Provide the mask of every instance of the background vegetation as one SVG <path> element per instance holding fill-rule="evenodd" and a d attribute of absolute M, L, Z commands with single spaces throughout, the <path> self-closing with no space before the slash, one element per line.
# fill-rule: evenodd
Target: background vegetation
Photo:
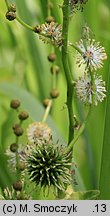
<path fill-rule="evenodd" d="M 39 39 L 37 35 L 21 26 L 17 21 L 10 22 L 5 19 L 6 7 L 4 1 L 0 0 L 1 9 L 0 10 L 0 153 L 0 186 L 3 187 L 10 185 L 14 177 L 11 176 L 7 166 L 6 159 L 2 154 L 14 139 L 11 127 L 16 118 L 14 113 L 10 109 L 10 99 L 17 98 L 21 100 L 23 108 L 25 108 L 30 114 L 31 119 L 39 121 L 41 120 L 44 110 L 42 103 L 44 98 L 48 97 L 51 87 L 51 79 L 50 68 L 51 64 L 48 62 L 47 57 L 51 50 L 51 46 L 43 44 Z M 104 132 L 105 107 L 106 103 L 104 102 L 95 107 L 90 118 L 85 131 L 81 137 L 75 145 L 74 154 L 74 158 L 77 164 L 81 176 L 82 182 L 80 182 L 81 189 L 98 189 L 101 156 Z M 104 63 L 104 67 L 99 72 L 107 83 L 109 71 L 110 47 L 110 0 L 89 0 L 85 7 L 83 13 L 79 12 L 74 15 L 70 23 L 69 38 L 72 43 L 80 39 L 82 32 L 82 28 L 85 22 L 90 27 L 95 36 L 96 40 L 101 42 L 102 46 L 104 46 L 109 59 Z M 55 100 L 51 115 L 48 119 L 49 126 L 53 128 L 54 132 L 54 136 L 56 140 L 59 138 L 63 144 L 65 139 L 67 141 L 68 127 L 67 109 L 65 108 L 66 96 L 66 86 L 64 73 L 62 68 L 62 64 L 60 55 L 60 51 L 56 48 L 57 62 L 61 69 L 58 81 L 58 87 L 60 94 L 57 100 Z M 22 1 L 16 0 L 17 10 L 19 15 L 24 21 L 33 26 L 37 24 L 44 23 L 47 16 L 47 0 L 24 0 Z M 63 2 L 60 0 L 53 0 L 54 7 L 52 12 L 56 22 L 62 23 L 62 11 L 59 6 Z M 74 57 L 75 53 L 70 48 L 69 56 L 72 70 L 75 78 L 80 75 L 83 71 L 77 67 Z M 85 108 L 74 99 L 74 106 L 75 112 L 80 120 L 82 121 L 85 115 Z"/>

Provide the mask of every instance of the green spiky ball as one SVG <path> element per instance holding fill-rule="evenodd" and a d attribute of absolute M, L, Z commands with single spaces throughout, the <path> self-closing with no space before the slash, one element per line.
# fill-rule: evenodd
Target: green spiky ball
<path fill-rule="evenodd" d="M 62 147 L 58 147 L 58 145 L 53 145 L 53 143 L 51 140 L 50 143 L 46 144 L 43 142 L 42 142 L 39 144 L 32 150 L 31 155 L 28 156 L 27 163 L 27 169 L 31 180 L 36 183 L 37 187 L 39 185 L 44 188 L 44 191 L 46 188 L 50 189 L 52 185 L 58 192 L 58 189 L 62 191 L 64 191 L 66 188 L 67 184 L 70 184 L 71 180 L 71 175 L 69 171 L 70 164 L 69 159 L 69 155 L 65 155 L 62 150 Z"/>

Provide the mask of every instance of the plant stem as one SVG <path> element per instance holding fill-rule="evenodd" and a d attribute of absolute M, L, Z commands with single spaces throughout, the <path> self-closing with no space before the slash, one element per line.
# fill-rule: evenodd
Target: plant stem
<path fill-rule="evenodd" d="M 82 56 L 83 52 L 79 47 L 74 44 L 70 42 L 69 41 L 69 46 L 73 47 L 74 49 L 78 51 Z"/>
<path fill-rule="evenodd" d="M 51 12 L 50 5 L 50 0 L 48 0 L 48 17 L 51 16 Z"/>
<path fill-rule="evenodd" d="M 52 89 L 56 89 L 57 85 L 57 76 L 56 72 L 54 68 L 55 68 L 53 64 L 53 68 L 52 81 Z"/>
<path fill-rule="evenodd" d="M 52 105 L 52 100 L 50 100 L 48 105 L 46 109 L 43 117 L 42 122 L 46 122 L 48 116 Z"/>
<path fill-rule="evenodd" d="M 17 16 L 16 15 L 16 20 L 23 26 L 28 29 L 34 31 L 34 27 L 31 26 L 26 23 L 21 19 Z"/>
<path fill-rule="evenodd" d="M 92 108 L 91 110 L 92 107 L 90 106 L 87 116 L 85 120 L 81 126 L 78 132 L 75 137 L 70 143 L 66 150 L 65 149 L 65 154 L 69 153 L 72 149 L 73 149 L 74 145 L 83 132 L 87 123 L 89 117 L 91 113 Z"/>
<path fill-rule="evenodd" d="M 10 9 L 10 3 L 9 5 L 8 0 L 5 0 L 6 5 L 8 10 Z"/>
<path fill-rule="evenodd" d="M 19 138 L 20 137 L 16 136 L 16 142 L 15 142 L 17 146 L 16 155 L 16 174 L 17 180 L 19 180 L 21 176 L 21 171 L 19 169 L 19 165 L 20 161 L 18 149 L 19 149 Z M 22 121 L 21 119 L 19 125 L 21 126 L 22 125 Z M 17 112 L 19 111 L 17 110 L 16 110 Z"/>
<path fill-rule="evenodd" d="M 18 148 L 17 146 L 16 155 L 16 177 L 18 181 L 20 177 L 20 172 L 18 168 L 19 166 L 19 157 Z M 18 145 L 18 144 L 19 139 L 17 135 L 16 140 L 16 145 Z"/>
<path fill-rule="evenodd" d="M 67 104 L 69 119 L 69 134 L 68 143 L 70 143 L 74 136 L 74 128 L 73 111 L 73 106 L 72 102 L 73 96 L 73 78 L 71 73 L 69 69 L 68 60 L 67 52 L 68 42 L 68 35 L 69 19 L 69 15 L 68 0 L 64 0 L 63 9 L 63 25 L 62 36 L 63 40 L 62 51 L 62 61 L 63 65 L 66 78 L 67 82 Z"/>

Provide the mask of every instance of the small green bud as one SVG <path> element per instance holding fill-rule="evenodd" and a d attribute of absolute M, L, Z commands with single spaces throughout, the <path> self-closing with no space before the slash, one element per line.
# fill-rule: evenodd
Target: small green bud
<path fill-rule="evenodd" d="M 44 107 L 47 107 L 49 103 L 50 99 L 47 98 L 43 100 L 43 103 Z"/>
<path fill-rule="evenodd" d="M 49 9 L 53 9 L 53 3 L 51 2 L 49 2 L 48 7 Z"/>
<path fill-rule="evenodd" d="M 54 22 L 54 17 L 53 16 L 49 16 L 46 18 L 46 22 L 49 23 Z"/>
<path fill-rule="evenodd" d="M 52 89 L 52 92 L 51 90 L 50 94 L 52 98 L 57 98 L 59 95 L 59 91 L 56 89 Z"/>
<path fill-rule="evenodd" d="M 24 162 L 19 162 L 18 169 L 18 170 L 23 171 L 24 171 L 26 167 Z"/>
<path fill-rule="evenodd" d="M 55 53 L 51 53 L 50 55 L 49 53 L 48 59 L 50 62 L 54 62 L 56 60 L 56 56 Z"/>
<path fill-rule="evenodd" d="M 60 67 L 57 65 L 55 65 L 51 67 L 51 73 L 53 74 L 55 72 L 58 74 L 60 70 Z"/>
<path fill-rule="evenodd" d="M 14 143 L 10 145 L 10 151 L 12 152 L 16 152 L 18 148 L 18 145 L 15 143 Z"/>
<path fill-rule="evenodd" d="M 15 124 L 13 127 L 14 134 L 17 136 L 22 136 L 23 132 L 23 130 L 19 124 Z"/>
<path fill-rule="evenodd" d="M 11 11 L 8 11 L 6 14 L 6 19 L 10 20 L 8 21 L 14 21 L 12 20 L 16 19 L 16 13 Z"/>
<path fill-rule="evenodd" d="M 16 4 L 11 4 L 10 7 L 10 11 L 12 12 L 16 12 Z"/>
<path fill-rule="evenodd" d="M 29 116 L 29 114 L 25 111 L 24 111 L 20 113 L 18 117 L 19 117 L 20 120 L 26 120 Z"/>
<path fill-rule="evenodd" d="M 10 104 L 10 107 L 14 109 L 17 109 L 20 105 L 20 101 L 18 100 L 12 100 Z"/>
<path fill-rule="evenodd" d="M 39 34 L 41 32 L 41 28 L 40 25 L 38 25 L 34 27 L 34 32 Z"/>
<path fill-rule="evenodd" d="M 14 190 L 19 191 L 23 190 L 22 189 L 22 182 L 19 180 L 15 182 L 14 181 L 13 186 Z"/>
<path fill-rule="evenodd" d="M 29 200 L 30 198 L 30 196 L 25 194 L 17 194 L 16 198 L 18 199 L 16 200 Z"/>

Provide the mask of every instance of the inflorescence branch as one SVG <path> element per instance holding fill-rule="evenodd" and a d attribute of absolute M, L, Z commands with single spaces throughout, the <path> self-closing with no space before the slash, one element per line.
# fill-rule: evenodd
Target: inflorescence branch
<path fill-rule="evenodd" d="M 39 38 L 43 40 L 44 43 L 52 43 L 54 46 L 62 48 L 62 61 L 66 78 L 67 84 L 67 105 L 69 120 L 69 131 L 67 152 L 73 149 L 74 144 L 77 140 L 84 130 L 86 123 L 91 112 L 92 106 L 98 104 L 98 102 L 102 102 L 106 95 L 105 94 L 106 90 L 105 87 L 105 83 L 102 79 L 102 77 L 97 75 L 95 71 L 103 66 L 103 62 L 107 57 L 106 53 L 104 48 L 99 45 L 94 39 L 90 40 L 88 28 L 85 28 L 86 32 L 83 36 L 85 36 L 79 42 L 75 44 L 68 42 L 68 38 L 69 20 L 70 17 L 69 10 L 72 3 L 73 8 L 77 8 L 74 1 L 65 0 L 62 7 L 63 13 L 63 27 L 57 23 L 53 21 L 34 27 L 31 26 L 26 23 L 16 15 L 16 6 L 14 11 L 13 8 L 13 3 L 11 6 L 8 1 L 9 0 L 5 0 L 8 11 L 5 16 L 11 21 L 15 19 L 23 26 L 32 31 L 40 35 Z M 76 93 L 79 98 L 83 103 L 88 104 L 90 108 L 88 112 L 87 117 L 74 138 L 74 134 L 73 101 L 73 88 L 75 86 Z M 86 66 L 86 71 L 83 77 L 79 77 L 79 80 L 76 81 L 74 86 L 73 77 L 69 67 L 68 60 L 68 46 L 72 47 L 76 50 L 78 54 L 78 58 L 77 62 L 79 66 L 84 63 Z M 48 115 L 50 111 L 52 104 L 52 100 L 50 100 L 46 110 L 43 118 L 43 122 L 46 121 Z M 56 84 L 56 75 L 53 71 L 53 88 Z M 48 7 L 48 15 L 50 15 L 50 10 Z M 48 6 L 51 2 L 48 0 Z"/>

